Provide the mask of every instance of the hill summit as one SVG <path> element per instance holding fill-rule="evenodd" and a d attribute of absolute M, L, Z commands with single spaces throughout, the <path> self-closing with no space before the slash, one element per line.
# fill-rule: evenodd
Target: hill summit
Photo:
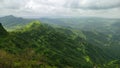
<path fill-rule="evenodd" d="M 4 36 L 8 34 L 6 30 L 4 28 L 0 22 L 0 37 L 3 36 Z"/>

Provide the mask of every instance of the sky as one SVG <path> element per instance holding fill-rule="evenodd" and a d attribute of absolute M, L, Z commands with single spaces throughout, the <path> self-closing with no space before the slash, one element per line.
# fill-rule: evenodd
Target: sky
<path fill-rule="evenodd" d="M 120 18 L 120 0 L 0 0 L 0 16 L 12 15 L 22 17 L 34 18 L 45 17 L 84 17 L 82 16 L 89 17 L 97 17 L 114 18 Z"/>

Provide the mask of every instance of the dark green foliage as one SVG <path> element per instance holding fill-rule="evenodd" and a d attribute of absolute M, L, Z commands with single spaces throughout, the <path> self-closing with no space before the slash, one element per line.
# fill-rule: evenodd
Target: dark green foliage
<path fill-rule="evenodd" d="M 5 36 L 9 33 L 3 28 L 3 27 L 1 23 L 0 24 L 0 37 Z"/>

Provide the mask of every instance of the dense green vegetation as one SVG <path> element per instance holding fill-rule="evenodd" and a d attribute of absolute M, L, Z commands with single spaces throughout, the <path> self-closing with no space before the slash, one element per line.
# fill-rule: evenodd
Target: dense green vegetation
<path fill-rule="evenodd" d="M 2 37 L 8 34 L 7 32 L 3 27 L 1 23 L 0 24 L 0 37 Z"/>
<path fill-rule="evenodd" d="M 64 27 L 59 24 L 55 24 L 51 26 L 47 24 L 44 24 L 38 21 L 33 21 L 28 24 L 26 23 L 27 24 L 22 23 L 22 25 L 26 25 L 22 27 L 24 28 L 19 28 L 19 30 L 14 30 L 10 32 L 7 32 L 3 27 L 1 23 L 0 26 L 0 68 L 97 68 L 119 68 L 120 66 L 120 57 L 119 59 L 120 53 L 119 55 L 120 47 L 120 40 L 119 35 L 120 37 L 119 26 L 120 22 L 115 22 L 110 24 L 109 27 L 105 28 L 105 25 L 104 27 L 104 31 L 100 31 L 103 30 L 103 29 L 99 29 L 99 30 L 96 28 L 97 26 L 93 28 L 89 28 L 89 30 L 84 30 L 80 28 L 74 28 L 70 26 L 64 26 Z M 99 24 L 100 28 L 104 25 Z M 92 30 L 92 29 L 96 29 L 97 30 Z M 15 26 L 19 24 L 17 22 L 17 24 Z M 68 22 L 66 25 L 69 24 Z M 89 27 L 92 27 L 92 23 L 91 26 Z M 58 27 L 53 27 L 56 26 Z"/>
<path fill-rule="evenodd" d="M 98 46 L 103 49 L 105 48 L 105 50 L 109 50 L 109 53 L 107 53 L 114 57 L 116 56 L 116 58 L 119 58 L 120 54 L 119 51 L 120 53 L 120 19 L 113 19 L 101 18 L 91 17 L 93 18 L 89 17 L 91 18 L 87 17 L 83 17 L 81 18 L 56 18 L 52 19 L 46 18 L 42 18 L 40 19 L 41 21 L 52 25 L 53 27 L 53 25 L 57 26 L 61 26 L 65 28 L 68 28 L 75 32 L 80 36 L 84 37 L 88 42 L 93 44 L 94 45 Z M 83 31 L 82 33 L 81 35 L 81 31 Z"/>

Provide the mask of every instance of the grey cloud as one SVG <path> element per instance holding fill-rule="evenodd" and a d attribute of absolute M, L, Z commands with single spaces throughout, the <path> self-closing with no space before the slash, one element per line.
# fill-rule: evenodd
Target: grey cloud
<path fill-rule="evenodd" d="M 116 8 L 120 7 L 120 0 L 110 0 L 112 1 L 108 0 L 57 0 L 59 1 L 55 0 L 0 0 L 0 8 L 9 9 L 18 9 L 24 7 L 29 1 L 33 1 L 38 4 L 48 5 L 49 6 L 50 5 L 56 7 L 57 7 L 60 6 L 58 7 L 69 8 L 84 9 L 107 9 Z M 87 2 L 84 4 L 80 3 L 82 2 L 85 1 Z"/>
<path fill-rule="evenodd" d="M 110 17 L 119 17 L 120 19 L 120 12 L 119 14 L 120 8 L 119 10 L 120 6 L 120 0 L 113 0 L 115 1 L 111 0 L 112 1 L 108 0 L 0 0 L 0 15 L 8 15 L 12 14 L 13 15 L 26 17 L 30 17 L 37 16 L 35 17 L 50 16 L 72 16 L 70 17 L 75 16 L 93 16 Z"/>
<path fill-rule="evenodd" d="M 75 1 L 71 0 L 73 2 L 67 2 L 69 3 L 65 5 L 70 8 L 83 9 L 94 9 L 92 10 L 98 9 L 96 10 L 101 9 L 106 9 L 119 8 L 120 6 L 120 0 L 112 0 L 114 1 L 110 0 L 112 1 L 108 0 L 86 0 L 86 4 L 85 2 L 85 4 L 80 3 L 83 1 L 85 1 L 85 0 L 73 0 Z"/>
<path fill-rule="evenodd" d="M 0 9 L 18 9 L 22 7 L 26 4 L 27 0 L 0 0 Z"/>

